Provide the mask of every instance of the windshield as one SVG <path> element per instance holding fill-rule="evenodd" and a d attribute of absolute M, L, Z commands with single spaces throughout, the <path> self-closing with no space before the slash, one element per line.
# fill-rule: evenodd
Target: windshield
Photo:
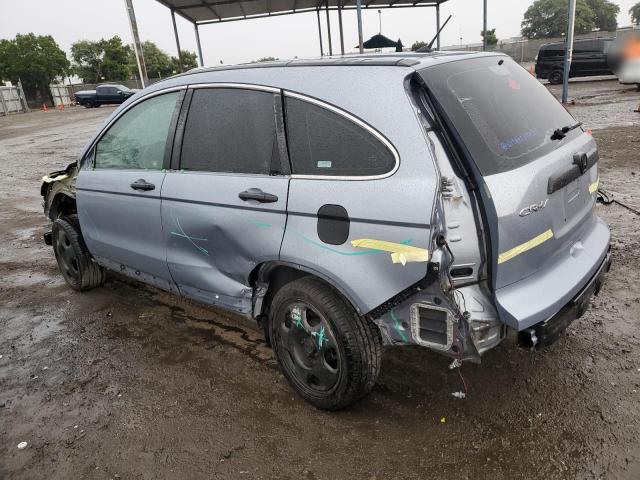
<path fill-rule="evenodd" d="M 551 140 L 554 130 L 575 124 L 575 120 L 538 80 L 509 57 L 491 56 L 451 62 L 428 67 L 419 72 L 426 83 L 435 101 L 439 103 L 444 113 L 454 125 L 481 172 L 485 176 L 503 172 L 522 166 L 550 152 L 568 140 L 582 133 L 581 129 L 571 130 L 562 140 Z"/>

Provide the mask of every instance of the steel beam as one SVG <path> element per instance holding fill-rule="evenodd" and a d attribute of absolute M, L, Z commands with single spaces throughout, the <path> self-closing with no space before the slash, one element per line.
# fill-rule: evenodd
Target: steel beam
<path fill-rule="evenodd" d="M 437 35 L 436 46 L 436 50 L 440 50 L 441 46 L 440 37 L 440 6 L 439 2 L 436 6 L 436 29 Z"/>
<path fill-rule="evenodd" d="M 363 54 L 364 49 L 363 48 L 363 42 L 362 19 L 362 15 L 361 11 L 362 7 L 361 0 L 356 0 L 357 20 L 358 31 L 359 47 L 359 54 Z"/>
<path fill-rule="evenodd" d="M 329 0 L 326 0 L 326 11 L 327 31 L 328 41 L 329 51 L 329 55 L 332 56 L 333 54 L 332 49 L 331 28 L 329 10 Z"/>
<path fill-rule="evenodd" d="M 340 38 L 341 54 L 343 55 L 345 54 L 344 43 L 343 27 L 342 18 L 342 7 L 339 3 L 338 9 L 338 13 L 339 27 Z"/>
<path fill-rule="evenodd" d="M 198 54 L 200 63 L 200 66 L 203 67 L 204 65 L 203 55 L 202 50 L 199 32 L 198 24 L 194 24 L 195 36 L 196 38 Z"/>
<path fill-rule="evenodd" d="M 180 45 L 175 16 L 175 12 L 174 9 L 171 9 L 171 13 L 174 32 L 177 47 L 180 72 L 184 71 L 182 59 L 182 54 Z"/>
<path fill-rule="evenodd" d="M 320 14 L 320 10 L 317 6 L 316 8 L 317 18 L 318 29 L 319 39 L 320 51 L 321 57 L 324 56 L 323 44 L 322 37 L 321 27 Z"/>
<path fill-rule="evenodd" d="M 130 26 L 134 42 L 134 52 L 135 52 L 138 69 L 140 75 L 143 88 L 149 84 L 147 74 L 142 47 L 139 36 L 132 0 L 125 0 L 125 4 L 127 9 Z"/>

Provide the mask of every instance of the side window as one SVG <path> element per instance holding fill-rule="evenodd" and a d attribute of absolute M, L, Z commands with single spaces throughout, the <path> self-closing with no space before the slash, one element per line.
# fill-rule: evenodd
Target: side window
<path fill-rule="evenodd" d="M 274 105 L 275 97 L 273 93 L 232 88 L 195 89 L 190 105 L 183 137 L 180 168 L 184 170 L 238 173 L 268 174 L 279 169 L 279 159 L 275 120 Z"/>
<path fill-rule="evenodd" d="M 114 169 L 146 169 L 157 170 L 162 169 L 166 143 L 171 121 L 179 94 L 179 92 L 173 92 L 153 97 L 133 107 L 124 114 L 115 122 L 98 142 L 96 148 L 95 168 Z"/>
<path fill-rule="evenodd" d="M 286 102 L 286 115 L 289 152 L 294 174 L 330 176 L 373 176 L 388 173 L 395 167 L 396 158 L 386 145 L 369 131 L 345 117 L 320 106 L 295 98 L 287 97 Z"/>

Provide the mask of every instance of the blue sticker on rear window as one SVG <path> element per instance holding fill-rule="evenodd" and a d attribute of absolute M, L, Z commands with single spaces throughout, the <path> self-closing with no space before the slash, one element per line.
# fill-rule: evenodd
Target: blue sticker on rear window
<path fill-rule="evenodd" d="M 500 143 L 501 150 L 506 152 L 515 146 L 525 143 L 536 137 L 537 131 L 533 130 L 529 130 L 517 136 L 507 140 Z"/>

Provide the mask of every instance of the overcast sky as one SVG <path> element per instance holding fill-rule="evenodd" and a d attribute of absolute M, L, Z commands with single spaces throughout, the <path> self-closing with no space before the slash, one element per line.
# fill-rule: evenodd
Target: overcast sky
<path fill-rule="evenodd" d="M 18 33 L 50 34 L 67 53 L 72 43 L 81 39 L 96 40 L 118 35 L 126 42 L 132 43 L 124 0 L 0 0 L 0 38 L 12 38 Z M 200 30 L 205 64 L 236 63 L 249 61 L 268 56 L 284 59 L 297 57 L 311 57 L 319 55 L 316 13 L 293 15 L 201 26 Z M 431 8 L 382 9 L 382 33 L 393 39 L 400 38 L 406 47 L 417 40 L 429 41 L 435 33 L 435 11 Z M 482 0 L 450 0 L 440 8 L 443 22 L 450 13 L 454 16 L 441 35 L 444 46 L 462 43 L 479 42 L 482 25 Z M 172 55 L 177 54 L 169 10 L 155 0 L 133 0 L 134 7 L 142 40 L 150 40 Z M 496 28 L 499 39 L 518 36 L 523 15 L 533 0 L 488 0 L 489 28 Z M 351 51 L 357 43 L 356 12 L 346 11 L 343 16 L 346 49 Z M 178 27 L 182 48 L 195 51 L 196 47 L 193 25 L 178 16 Z M 377 11 L 373 9 L 363 12 L 364 39 L 379 32 Z M 616 0 L 621 9 L 618 21 L 622 26 L 631 24 L 628 9 L 639 0 Z M 331 13 L 334 53 L 339 53 L 339 41 L 337 13 Z M 322 15 L 322 24 L 326 47 L 326 17 Z"/>

